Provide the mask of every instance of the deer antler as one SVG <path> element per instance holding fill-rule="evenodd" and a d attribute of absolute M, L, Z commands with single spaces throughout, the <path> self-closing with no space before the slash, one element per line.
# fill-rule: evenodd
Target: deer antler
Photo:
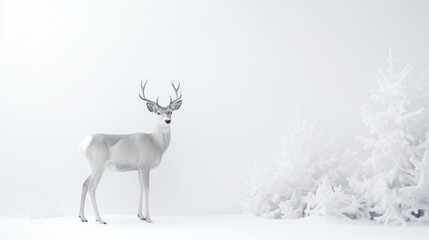
<path fill-rule="evenodd" d="M 171 82 L 171 84 L 175 92 L 176 98 L 175 96 L 175 100 L 172 100 L 172 98 L 170 95 L 170 105 L 175 102 L 181 99 L 182 95 L 182 93 L 181 91 L 179 96 L 180 81 L 179 83 L 178 81 L 178 86 L 176 87 L 174 83 L 175 82 Z"/>
<path fill-rule="evenodd" d="M 144 93 L 147 82 L 147 79 L 143 85 L 143 79 L 141 82 L 141 91 L 139 93 L 139 97 L 144 101 L 149 102 L 154 104 L 158 107 L 160 107 L 160 104 L 159 106 L 158 101 L 159 97 L 157 97 L 156 102 L 154 102 L 146 98 L 145 93 Z"/>

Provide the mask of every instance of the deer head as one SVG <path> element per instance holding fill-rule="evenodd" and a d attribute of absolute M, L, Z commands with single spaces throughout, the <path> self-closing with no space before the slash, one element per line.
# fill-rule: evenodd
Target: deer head
<path fill-rule="evenodd" d="M 175 98 L 174 101 L 170 95 L 170 103 L 168 106 L 164 107 L 160 106 L 158 102 L 159 97 L 157 97 L 156 102 L 152 101 L 147 98 L 146 97 L 144 92 L 147 83 L 147 79 L 143 85 L 143 81 L 141 81 L 141 90 L 139 94 L 139 96 L 142 100 L 146 102 L 146 105 L 149 111 L 158 115 L 159 116 L 159 120 L 163 125 L 168 126 L 171 122 L 172 117 L 172 113 L 180 108 L 182 103 L 181 96 L 182 98 L 182 93 L 179 94 L 180 82 L 179 82 L 177 87 L 175 86 L 173 82 L 171 84 L 174 90 L 175 94 Z"/>

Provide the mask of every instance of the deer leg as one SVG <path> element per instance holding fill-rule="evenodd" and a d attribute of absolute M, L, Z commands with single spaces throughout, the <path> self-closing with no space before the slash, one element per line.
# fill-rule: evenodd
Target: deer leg
<path fill-rule="evenodd" d="M 87 219 L 85 218 L 84 211 L 85 205 L 86 195 L 88 191 L 88 187 L 91 180 L 91 176 L 89 176 L 84 182 L 83 184 L 81 198 L 80 212 L 79 216 L 82 222 L 87 222 Z"/>
<path fill-rule="evenodd" d="M 150 167 L 149 169 L 145 169 L 141 170 L 140 177 L 141 175 L 141 180 L 143 184 L 144 190 L 145 208 L 145 214 L 146 222 L 151 223 L 152 223 L 149 212 L 149 189 L 150 191 L 149 183 L 150 171 Z"/>
<path fill-rule="evenodd" d="M 138 218 L 141 220 L 145 220 L 147 219 L 143 216 L 142 209 L 143 192 L 143 190 L 142 175 L 141 171 L 139 169 L 138 174 L 139 179 L 140 193 L 139 203 Z"/>
<path fill-rule="evenodd" d="M 89 191 L 93 206 L 95 215 L 96 215 L 96 221 L 97 221 L 101 224 L 105 224 L 107 223 L 103 221 L 100 216 L 97 205 L 95 195 L 96 189 L 103 174 L 104 170 L 104 168 L 98 169 L 93 170 L 91 177 L 91 180 L 89 186 Z"/>

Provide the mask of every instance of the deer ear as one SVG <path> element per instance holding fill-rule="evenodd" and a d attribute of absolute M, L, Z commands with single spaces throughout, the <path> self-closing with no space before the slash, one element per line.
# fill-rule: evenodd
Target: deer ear
<path fill-rule="evenodd" d="M 146 104 L 149 111 L 152 112 L 156 112 L 158 108 L 157 107 L 156 105 L 150 102 L 147 102 Z"/>
<path fill-rule="evenodd" d="M 173 102 L 169 107 L 172 111 L 176 111 L 177 110 L 181 107 L 182 101 L 183 100 L 178 100 L 180 101 Z"/>

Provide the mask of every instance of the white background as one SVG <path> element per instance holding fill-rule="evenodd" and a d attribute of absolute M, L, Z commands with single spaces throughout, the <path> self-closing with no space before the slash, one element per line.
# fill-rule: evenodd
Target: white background
<path fill-rule="evenodd" d="M 0 200 L 0 215 L 19 216 L 21 200 L 31 195 L 43 201 L 55 201 L 66 216 L 78 214 L 81 186 L 90 171 L 76 149 L 81 139 L 89 133 L 118 133 L 149 132 L 155 127 L 155 119 L 138 97 L 139 80 L 148 78 L 147 95 L 153 98 L 159 95 L 161 104 L 166 104 L 172 91 L 168 83 L 172 80 L 182 82 L 183 106 L 173 117 L 171 144 L 159 168 L 152 173 L 151 207 L 152 215 L 237 214 L 246 189 L 245 182 L 255 161 L 261 166 L 269 166 L 280 154 L 280 138 L 287 132 L 287 123 L 294 120 L 298 108 L 302 116 L 318 121 L 327 133 L 338 133 L 341 145 L 356 151 L 362 151 L 353 136 L 367 134 L 361 122 L 359 106 L 371 103 L 368 90 L 375 87 L 377 68 L 386 66 L 387 50 L 392 47 L 396 56 L 413 64 L 415 76 L 429 64 L 429 2 L 424 1 L 154 1 L 44 1 L 0 0 Z M 97 192 L 101 214 L 137 214 L 138 182 L 136 173 L 105 173 Z"/>

